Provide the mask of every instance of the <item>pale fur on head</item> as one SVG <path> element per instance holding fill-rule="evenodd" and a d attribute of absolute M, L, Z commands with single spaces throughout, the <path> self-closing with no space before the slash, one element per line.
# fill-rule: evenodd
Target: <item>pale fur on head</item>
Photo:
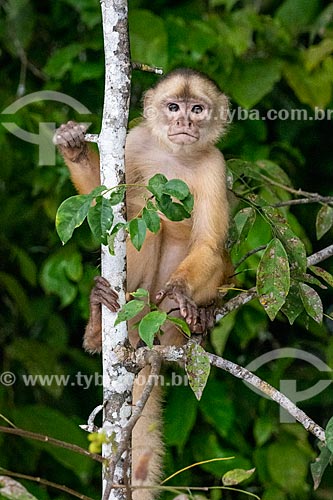
<path fill-rule="evenodd" d="M 161 141 L 165 143 L 167 140 L 167 131 L 169 124 L 164 113 L 164 108 L 168 102 L 179 101 L 187 101 L 204 103 L 207 111 L 204 121 L 199 125 L 200 131 L 200 138 L 195 144 L 191 145 L 197 148 L 203 145 L 215 144 L 224 133 L 227 127 L 229 105 L 229 101 L 226 95 L 222 93 L 216 84 L 205 75 L 197 71 L 187 68 L 183 69 L 181 68 L 173 71 L 168 74 L 157 83 L 155 87 L 148 90 L 144 96 L 144 117 L 147 125 L 155 136 Z"/>

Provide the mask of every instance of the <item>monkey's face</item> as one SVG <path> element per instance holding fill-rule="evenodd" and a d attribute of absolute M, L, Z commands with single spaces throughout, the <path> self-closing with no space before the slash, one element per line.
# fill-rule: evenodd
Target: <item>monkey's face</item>
<path fill-rule="evenodd" d="M 167 126 L 167 136 L 170 141 L 175 144 L 184 145 L 192 144 L 200 140 L 201 129 L 205 124 L 204 122 L 208 120 L 209 112 L 209 105 L 203 101 L 171 99 L 166 102 L 163 107 L 163 113 Z"/>
<path fill-rule="evenodd" d="M 191 150 L 195 151 L 216 142 L 226 127 L 226 112 L 228 108 L 228 98 L 220 92 L 216 86 L 205 77 L 197 73 L 189 73 L 181 70 L 173 73 L 158 83 L 156 87 L 147 91 L 144 100 L 144 116 L 152 134 L 158 138 L 160 144 L 164 144 L 174 150 L 174 146 L 180 147 L 185 146 L 187 154 Z"/>

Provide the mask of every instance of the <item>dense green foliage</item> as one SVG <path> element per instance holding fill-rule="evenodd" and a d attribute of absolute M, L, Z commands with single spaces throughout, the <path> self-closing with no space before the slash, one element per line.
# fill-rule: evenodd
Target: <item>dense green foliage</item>
<path fill-rule="evenodd" d="M 204 71 L 231 97 L 235 117 L 221 146 L 229 162 L 235 190 L 241 195 L 231 236 L 233 261 L 238 262 L 248 251 L 269 243 L 268 247 L 250 257 L 237 268 L 240 289 L 253 287 L 257 275 L 261 303 L 254 301 L 227 316 L 215 330 L 207 347 L 245 366 L 260 355 L 279 348 L 292 347 L 304 351 L 333 366 L 332 321 L 326 318 L 321 325 L 321 296 L 324 314 L 332 311 L 332 293 L 318 285 L 331 278 L 316 268 L 305 277 L 305 256 L 330 244 L 332 237 L 332 205 L 313 203 L 279 208 L 266 206 L 291 200 L 291 185 L 332 197 L 332 123 L 322 111 L 333 105 L 333 5 L 323 0 L 248 1 L 222 0 L 155 1 L 129 0 L 132 60 L 162 66 L 165 71 L 184 65 Z M 88 314 L 88 297 L 94 275 L 98 273 L 98 245 L 84 222 L 63 247 L 54 228 L 57 208 L 65 198 L 75 194 L 65 166 L 57 156 L 56 164 L 41 161 L 39 147 L 11 134 L 5 126 L 9 121 L 37 135 L 41 123 L 51 123 L 44 133 L 70 118 L 92 122 L 91 131 L 98 133 L 103 99 L 103 48 L 99 1 L 90 0 L 59 0 L 53 3 L 34 0 L 5 0 L 0 3 L 1 111 L 24 95 L 43 90 L 59 91 L 81 101 L 93 114 L 80 115 L 64 103 L 42 99 L 20 108 L 14 116 L 7 111 L 1 116 L 0 139 L 2 158 L 1 181 L 1 255 L 0 288 L 2 300 L 0 322 L 1 372 L 12 372 L 16 377 L 15 385 L 3 377 L 0 386 L 0 413 L 18 426 L 88 447 L 87 435 L 78 427 L 101 400 L 100 360 L 86 355 L 81 348 L 82 333 Z M 256 473 L 243 487 L 267 500 L 317 500 L 333 497 L 332 469 L 325 474 L 318 490 L 314 493 L 309 464 L 320 453 L 314 439 L 298 424 L 280 422 L 278 406 L 251 391 L 244 383 L 214 369 L 199 403 L 189 388 L 178 382 L 175 373 L 166 373 L 165 435 L 168 447 L 165 476 L 197 461 L 234 456 L 234 460 L 204 463 L 175 477 L 169 484 L 199 485 L 221 485 L 221 477 L 228 469 L 256 467 Z M 0 467 L 65 484 L 93 498 L 100 498 L 100 466 L 86 458 L 47 444 L 0 433 Z M 296 380 L 299 392 L 332 375 L 301 359 L 289 357 L 269 361 L 257 373 L 277 388 L 281 381 Z M 333 412 L 333 395 L 329 388 L 298 404 L 320 425 L 325 426 Z M 133 74 L 131 119 L 139 117 L 142 92 L 158 77 L 137 72 Z M 40 500 L 68 500 L 70 495 L 25 481 L 24 485 Z M 50 383 L 27 383 L 27 375 L 56 375 L 70 378 L 50 379 Z M 281 293 L 280 301 L 266 304 L 276 286 Z M 243 494 L 224 492 L 223 499 L 246 498 Z M 222 498 L 219 489 L 209 493 L 212 500 Z M 322 265 L 333 273 L 332 258 Z M 302 111 L 302 116 L 292 116 L 293 110 Z M 269 110 L 280 112 L 277 120 Z M 246 120 L 245 109 L 252 110 Z"/>

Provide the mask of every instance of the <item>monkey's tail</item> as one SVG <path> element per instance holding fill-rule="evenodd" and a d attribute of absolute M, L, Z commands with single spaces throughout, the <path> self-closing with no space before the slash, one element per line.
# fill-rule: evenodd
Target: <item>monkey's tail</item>
<path fill-rule="evenodd" d="M 162 472 L 162 467 L 163 445 L 161 431 L 161 422 L 162 418 L 161 409 L 161 388 L 155 380 L 155 385 L 139 419 L 134 428 L 132 434 L 132 484 L 135 486 L 155 486 L 159 484 Z M 140 398 L 150 372 L 150 366 L 143 368 L 134 382 L 133 397 L 133 403 L 134 405 Z M 158 495 L 158 490 L 146 488 L 141 489 L 139 488 L 133 490 L 132 500 L 151 500 Z"/>

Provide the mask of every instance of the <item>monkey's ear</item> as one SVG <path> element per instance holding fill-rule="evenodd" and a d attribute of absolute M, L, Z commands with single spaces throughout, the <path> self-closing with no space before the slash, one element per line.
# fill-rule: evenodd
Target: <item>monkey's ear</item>
<path fill-rule="evenodd" d="M 150 109 L 148 108 L 151 108 L 153 104 L 153 100 L 154 90 L 152 89 L 150 89 L 146 91 L 143 98 L 144 116 L 146 119 L 150 114 Z"/>

